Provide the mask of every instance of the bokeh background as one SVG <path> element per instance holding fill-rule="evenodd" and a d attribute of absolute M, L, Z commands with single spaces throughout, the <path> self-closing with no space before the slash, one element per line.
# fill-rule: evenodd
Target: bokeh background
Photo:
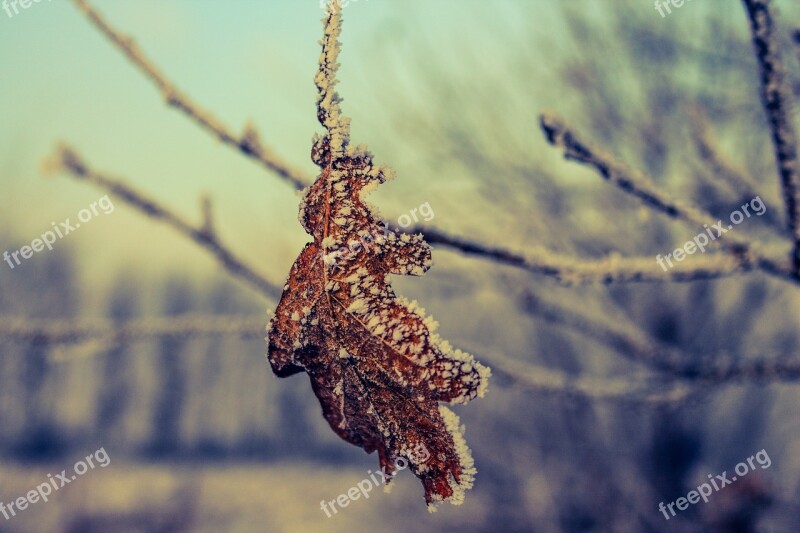
<path fill-rule="evenodd" d="M 262 332 L 246 328 L 236 333 L 205 333 L 119 342 L 105 338 L 61 344 L 32 336 L 0 334 L 0 501 L 11 501 L 102 446 L 113 460 L 9 521 L 0 517 L 0 531 L 638 531 L 796 531 L 800 526 L 800 382 L 702 383 L 677 402 L 622 401 L 526 386 L 500 374 L 493 379 L 488 397 L 458 408 L 479 472 L 465 505 L 427 513 L 420 484 L 406 471 L 389 495 L 377 490 L 328 519 L 319 504 L 345 492 L 377 466 L 377 458 L 338 439 L 324 421 L 305 375 L 279 380 L 269 371 Z M 563 161 L 539 131 L 537 116 L 552 108 L 607 150 L 646 172 L 677 197 L 692 199 L 721 218 L 742 205 L 696 151 L 696 120 L 702 116 L 735 167 L 753 179 L 769 213 L 735 229 L 765 244 L 785 238 L 778 180 L 761 104 L 747 18 L 739 1 L 689 2 L 662 18 L 649 1 L 527 0 L 358 0 L 345 7 L 339 91 L 357 143 L 364 143 L 399 176 L 370 197 L 389 221 L 428 201 L 436 215 L 429 225 L 480 242 L 521 252 L 542 246 L 578 258 L 664 254 L 701 232 L 653 213 L 582 167 Z M 202 195 L 211 199 L 220 238 L 278 284 L 308 238 L 297 222 L 298 193 L 286 183 L 222 144 L 165 103 L 153 85 L 67 0 L 36 3 L 12 18 L 0 13 L 0 251 L 14 251 L 106 194 L 63 173 L 44 176 L 41 163 L 61 140 L 73 146 L 95 167 L 123 180 L 198 223 Z M 435 246 L 433 268 L 425 277 L 394 280 L 399 293 L 418 300 L 440 322 L 442 335 L 490 365 L 502 357 L 578 379 L 650 379 L 654 370 L 630 361 L 629 346 L 597 342 L 578 324 L 552 319 L 551 304 L 599 324 L 612 324 L 684 354 L 687 370 L 698 361 L 731 365 L 758 356 L 790 362 L 798 359 L 798 285 L 755 274 L 712 281 L 565 287 L 551 279 Z M 313 78 L 318 60 L 322 13 L 317 0 L 139 0 L 98 0 L 93 4 L 123 33 L 132 36 L 169 78 L 236 132 L 252 121 L 265 144 L 309 176 L 316 173 L 308 155 L 315 121 Z M 230 276 L 197 245 L 111 196 L 116 207 L 12 270 L 0 262 L 0 321 L 31 326 L 189 320 L 200 315 L 224 322 L 263 324 L 276 304 Z M 764 448 L 773 462 L 667 522 L 657 509 Z M 778 0 L 780 30 L 793 91 L 800 94 L 800 50 L 789 36 L 800 24 L 800 5 Z M 695 386 L 689 370 L 679 383 Z"/>

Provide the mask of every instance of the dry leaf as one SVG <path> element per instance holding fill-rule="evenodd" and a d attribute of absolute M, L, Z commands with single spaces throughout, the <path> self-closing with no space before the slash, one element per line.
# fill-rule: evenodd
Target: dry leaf
<path fill-rule="evenodd" d="M 436 325 L 415 303 L 396 296 L 389 283 L 388 274 L 422 275 L 431 265 L 431 250 L 421 235 L 398 234 L 387 229 L 361 196 L 390 177 L 390 171 L 374 164 L 371 155 L 363 148 L 349 145 L 349 119 L 340 115 L 339 96 L 335 91 L 340 11 L 331 8 L 326 18 L 320 69 L 315 80 L 318 88 L 318 117 L 327 132 L 314 140 L 312 159 L 323 170 L 313 185 L 307 189 L 300 210 L 300 222 L 313 238 L 296 260 L 269 329 L 269 360 L 276 375 L 283 377 L 305 371 L 310 376 L 312 387 L 333 430 L 345 440 L 370 452 L 378 451 L 381 469 L 390 476 L 399 457 L 406 458 L 413 473 L 423 481 L 427 503 L 445 500 L 461 504 L 465 490 L 471 487 L 475 470 L 469 450 L 462 437 L 457 416 L 438 402 L 464 403 L 484 393 L 490 370 L 474 361 L 472 356 L 454 348 L 435 333 Z"/>

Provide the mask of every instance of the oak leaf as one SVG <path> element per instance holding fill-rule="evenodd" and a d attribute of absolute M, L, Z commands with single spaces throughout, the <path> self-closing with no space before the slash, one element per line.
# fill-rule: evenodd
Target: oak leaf
<path fill-rule="evenodd" d="M 388 483 L 403 458 L 423 484 L 428 505 L 443 500 L 461 504 L 466 489 L 471 488 L 476 470 L 456 415 L 438 402 L 464 403 L 484 393 L 491 371 L 435 334 L 436 324 L 417 304 L 396 296 L 389 282 L 388 275 L 421 275 L 431 266 L 431 250 L 421 235 L 399 234 L 387 228 L 362 196 L 391 177 L 391 170 L 374 164 L 372 156 L 365 148 L 349 145 L 349 119 L 341 115 L 339 94 L 335 92 L 341 13 L 334 0 L 325 14 L 320 67 L 316 77 L 318 118 L 326 132 L 313 140 L 312 159 L 322 170 L 314 184 L 305 191 L 298 219 L 312 238 L 296 260 L 269 328 L 269 361 L 276 375 L 283 377 L 306 371 L 329 425 L 341 438 L 369 452 L 378 451 L 380 466 Z"/>

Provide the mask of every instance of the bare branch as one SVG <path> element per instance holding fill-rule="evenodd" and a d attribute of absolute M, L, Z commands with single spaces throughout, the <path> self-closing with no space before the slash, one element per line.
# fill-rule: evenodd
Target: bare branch
<path fill-rule="evenodd" d="M 249 283 L 267 298 L 278 299 L 282 291 L 280 287 L 270 281 L 239 258 L 224 245 L 213 232 L 208 231 L 208 220 L 200 227 L 193 226 L 178 215 L 120 181 L 91 170 L 76 152 L 68 147 L 59 146 L 46 165 L 51 170 L 62 169 L 67 171 L 76 178 L 89 182 L 108 191 L 149 217 L 163 222 L 190 239 L 213 255 L 221 265 L 233 275 Z"/>
<path fill-rule="evenodd" d="M 753 271 L 757 266 L 742 255 L 714 254 L 693 257 L 691 262 L 675 263 L 673 268 L 665 271 L 658 266 L 654 257 L 626 257 L 610 256 L 604 259 L 590 259 L 565 256 L 540 248 L 524 255 L 501 248 L 491 247 L 456 236 L 452 236 L 433 228 L 418 227 L 413 230 L 423 232 L 428 243 L 445 245 L 468 255 L 473 255 L 528 271 L 534 273 L 551 277 L 566 285 L 595 283 L 644 282 L 687 282 L 708 279 L 714 279 Z"/>
<path fill-rule="evenodd" d="M 257 161 L 266 168 L 289 182 L 297 189 L 303 189 L 311 180 L 300 171 L 294 169 L 273 152 L 260 143 L 256 130 L 252 125 L 248 125 L 243 135 L 237 135 L 209 112 L 204 110 L 181 91 L 169 80 L 165 77 L 154 63 L 144 55 L 133 39 L 120 33 L 107 22 L 100 13 L 85 0 L 73 0 L 76 5 L 102 33 L 118 47 L 132 63 L 140 69 L 157 87 L 168 104 L 182 111 L 203 128 L 210 132 L 222 142 L 235 148 L 249 157 Z"/>
<path fill-rule="evenodd" d="M 722 180 L 734 194 L 741 198 L 751 199 L 759 195 L 757 191 L 757 184 L 751 176 L 726 158 L 723 154 L 718 140 L 711 129 L 707 116 L 698 107 L 692 107 L 689 117 L 692 128 L 693 138 L 698 154 L 703 162 L 708 166 L 713 176 Z"/>
<path fill-rule="evenodd" d="M 580 313 L 544 300 L 530 291 L 525 291 L 522 296 L 522 304 L 525 311 L 551 323 L 568 328 L 584 336 L 607 346 L 619 355 L 658 371 L 666 373 L 674 377 L 686 377 L 688 373 L 687 356 L 682 350 L 665 347 L 655 342 L 646 334 L 631 324 L 626 325 L 617 320 L 606 319 L 593 317 L 589 318 Z"/>
<path fill-rule="evenodd" d="M 551 113 L 543 113 L 540 118 L 541 126 L 549 142 L 564 151 L 566 159 L 573 160 L 593 168 L 605 179 L 627 193 L 637 198 L 651 208 L 677 220 L 681 220 L 697 227 L 704 226 L 712 227 L 720 222 L 700 208 L 688 202 L 672 198 L 668 193 L 660 189 L 649 177 L 638 171 L 629 168 L 617 160 L 610 154 L 585 141 L 558 117 Z M 743 269 L 759 269 L 781 279 L 798 282 L 792 267 L 768 257 L 761 252 L 759 244 L 737 233 L 727 232 L 717 236 L 715 242 L 719 242 L 725 253 L 736 256 Z"/>
<path fill-rule="evenodd" d="M 774 362 L 763 359 L 741 363 L 718 364 L 680 380 L 632 380 L 585 378 L 576 378 L 555 370 L 515 360 L 501 354 L 470 346 L 471 351 L 486 354 L 495 374 L 533 393 L 589 399 L 654 404 L 679 403 L 713 387 L 734 384 L 772 383 L 776 382 L 793 383 L 800 381 L 800 362 Z M 177 317 L 162 317 L 116 322 L 105 320 L 78 321 L 58 320 L 40 320 L 18 317 L 0 317 L 0 343 L 6 342 L 55 347 L 78 346 L 90 346 L 92 354 L 96 355 L 115 346 L 168 337 L 189 339 L 201 336 L 220 335 L 235 336 L 243 339 L 264 337 L 267 317 L 262 319 L 239 315 L 186 315 Z"/>
<path fill-rule="evenodd" d="M 770 0 L 743 0 L 750 22 L 753 43 L 760 73 L 762 103 L 766 113 L 773 143 L 778 170 L 781 180 L 787 216 L 788 227 L 793 237 L 794 245 L 792 256 L 795 276 L 800 277 L 800 161 L 798 161 L 798 140 L 791 116 L 793 95 L 789 87 L 782 60 L 774 14 Z"/>
<path fill-rule="evenodd" d="M 93 321 L 37 320 L 26 318 L 0 318 L 0 341 L 6 341 L 38 345 L 64 345 L 79 344 L 92 340 L 105 339 L 114 344 L 120 344 L 165 337 L 178 337 L 182 338 L 211 335 L 232 335 L 244 338 L 262 337 L 266 335 L 265 326 L 267 319 L 256 319 L 247 316 L 229 315 L 185 315 L 174 317 L 141 319 L 120 323 L 109 321 Z"/>
<path fill-rule="evenodd" d="M 706 383 L 757 382 L 766 381 L 791 382 L 800 380 L 800 361 L 775 361 L 763 357 L 742 362 L 720 355 L 712 357 L 693 357 L 694 361 L 682 350 L 665 346 L 655 341 L 640 330 L 607 320 L 590 319 L 578 313 L 548 302 L 527 291 L 523 296 L 523 303 L 527 311 L 551 323 L 566 327 L 613 349 L 615 353 L 660 372 L 667 373 L 670 377 L 701 381 Z"/>
<path fill-rule="evenodd" d="M 265 321 L 241 316 L 188 316 L 137 320 L 119 324 L 107 321 L 76 322 L 52 320 L 33 320 L 25 318 L 0 318 L 0 341 L 51 346 L 80 345 L 93 341 L 102 341 L 99 350 L 92 350 L 95 355 L 113 346 L 123 344 L 166 337 L 188 338 L 211 335 L 233 335 L 244 338 L 264 337 L 265 333 Z M 628 382 L 581 379 L 577 380 L 550 369 L 535 367 L 494 354 L 492 358 L 493 369 L 514 383 L 539 393 L 574 397 L 654 403 L 671 403 L 685 400 L 692 388 L 685 385 L 679 385 L 657 392 L 642 386 L 633 387 Z"/>
<path fill-rule="evenodd" d="M 564 396 L 595 401 L 615 401 L 652 404 L 675 404 L 689 399 L 692 395 L 702 392 L 700 388 L 685 382 L 672 381 L 666 382 L 653 380 L 636 382 L 630 380 L 585 378 L 574 377 L 552 369 L 519 361 L 498 353 L 485 350 L 478 347 L 468 346 L 473 353 L 480 353 L 482 358 L 490 362 L 493 374 L 501 377 L 525 389 L 538 394 Z"/>
<path fill-rule="evenodd" d="M 672 198 L 667 192 L 662 190 L 648 177 L 639 171 L 629 168 L 609 153 L 586 141 L 559 117 L 550 112 L 541 114 L 540 125 L 549 143 L 563 150 L 566 159 L 578 162 L 593 168 L 605 179 L 625 192 L 639 199 L 647 206 L 672 218 L 687 222 L 697 227 L 706 225 L 710 226 L 716 222 L 711 215 L 700 208 L 688 202 Z M 746 253 L 753 244 L 739 235 L 726 233 L 717 239 L 727 251 L 735 253 Z"/>

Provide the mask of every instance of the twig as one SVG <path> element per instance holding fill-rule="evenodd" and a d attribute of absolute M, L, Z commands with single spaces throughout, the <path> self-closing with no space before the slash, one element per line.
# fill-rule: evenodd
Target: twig
<path fill-rule="evenodd" d="M 730 359 L 722 360 L 718 357 L 694 357 L 698 362 L 691 361 L 685 351 L 664 346 L 651 339 L 641 331 L 624 327 L 620 324 L 588 318 L 578 313 L 545 301 L 528 291 L 523 296 L 523 303 L 525 310 L 551 323 L 570 328 L 574 331 L 614 349 L 615 353 L 675 378 L 694 380 L 707 383 L 776 381 L 791 382 L 800 380 L 800 361 L 773 361 L 767 358 L 761 358 L 740 362 Z"/>
<path fill-rule="evenodd" d="M 760 73 L 762 103 L 766 113 L 773 143 L 778 170 L 781 180 L 787 216 L 788 227 L 792 235 L 794 244 L 792 255 L 794 276 L 800 277 L 800 161 L 798 161 L 798 141 L 791 115 L 793 101 L 781 57 L 781 48 L 776 27 L 774 14 L 769 0 L 743 0 L 750 22 L 753 43 Z"/>
<path fill-rule="evenodd" d="M 204 212 L 205 222 L 199 227 L 195 227 L 176 214 L 122 182 L 93 171 L 74 150 L 65 146 L 59 146 L 46 165 L 50 170 L 61 169 L 68 171 L 75 177 L 96 185 L 112 193 L 125 202 L 151 218 L 164 222 L 212 254 L 222 266 L 232 274 L 252 285 L 268 298 L 273 299 L 279 298 L 282 292 L 280 288 L 247 264 L 228 249 L 210 229 L 209 222 L 209 212 Z"/>
<path fill-rule="evenodd" d="M 540 115 L 540 125 L 549 143 L 554 146 L 563 150 L 565 159 L 578 162 L 595 169 L 603 178 L 627 193 L 641 200 L 644 204 L 677 220 L 682 220 L 698 227 L 714 224 L 713 217 L 698 207 L 684 201 L 672 198 L 668 193 L 662 190 L 648 177 L 639 171 L 629 168 L 605 151 L 585 140 L 560 118 L 550 111 Z M 737 235 L 724 234 L 718 240 L 729 252 L 746 253 L 752 245 L 749 241 Z"/>
<path fill-rule="evenodd" d="M 669 374 L 674 377 L 687 377 L 688 372 L 687 357 L 683 351 L 659 345 L 636 327 L 626 327 L 617 320 L 605 320 L 594 317 L 590 318 L 570 309 L 544 300 L 530 291 L 525 291 L 521 298 L 522 307 L 527 312 L 551 323 L 568 328 L 577 333 L 612 348 L 614 352 L 635 362 L 643 364 L 652 369 Z"/>
<path fill-rule="evenodd" d="M 125 322 L 97 321 L 36 320 L 25 318 L 0 318 L 0 340 L 37 345 L 67 345 L 84 343 L 91 340 L 106 339 L 119 344 L 165 337 L 191 337 L 205 335 L 235 335 L 243 338 L 262 337 L 266 335 L 265 327 L 266 319 L 256 319 L 248 316 L 226 315 L 184 315 L 175 317 L 161 318 L 150 318 Z"/>
<path fill-rule="evenodd" d="M 781 202 L 771 194 L 758 192 L 759 185 L 751 175 L 739 166 L 733 163 L 724 155 L 718 139 L 713 132 L 707 116 L 698 106 L 692 106 L 689 114 L 694 144 L 700 159 L 707 166 L 711 176 L 724 183 L 733 195 L 735 200 L 744 204 L 757 197 L 762 198 L 765 206 L 776 205 Z M 786 233 L 786 228 L 779 210 L 768 208 L 763 214 L 763 222 L 783 237 Z"/>
<path fill-rule="evenodd" d="M 757 185 L 754 179 L 743 170 L 727 160 L 722 154 L 718 139 L 713 135 L 708 119 L 702 111 L 695 106 L 691 109 L 690 118 L 694 143 L 701 160 L 707 164 L 714 178 L 721 178 L 738 198 L 745 198 L 750 199 L 758 196 Z"/>
<path fill-rule="evenodd" d="M 168 104 L 184 112 L 203 128 L 212 133 L 221 141 L 260 163 L 266 168 L 289 182 L 297 189 L 303 189 L 310 181 L 302 172 L 291 167 L 272 151 L 261 144 L 254 126 L 248 124 L 243 135 L 237 135 L 209 112 L 204 110 L 181 91 L 161 73 L 160 69 L 147 57 L 143 54 L 133 39 L 123 35 L 111 26 L 100 13 L 85 0 L 73 0 L 76 5 L 102 33 L 118 47 L 134 65 L 138 67 L 157 87 Z"/>
<path fill-rule="evenodd" d="M 681 220 L 697 227 L 704 226 L 713 227 L 716 222 L 712 216 L 700 208 L 688 202 L 672 198 L 668 193 L 662 190 L 648 177 L 639 171 L 629 168 L 617 160 L 613 156 L 581 138 L 571 127 L 554 114 L 549 112 L 541 115 L 540 123 L 547 140 L 554 146 L 562 149 L 566 159 L 575 161 L 593 168 L 605 179 L 627 193 L 639 199 L 646 205 L 676 220 Z M 716 238 L 725 253 L 737 256 L 742 268 L 749 269 L 757 268 L 778 278 L 798 282 L 791 267 L 762 254 L 758 244 L 745 237 L 733 232 L 726 232 Z"/>
<path fill-rule="evenodd" d="M 603 400 L 652 404 L 664 404 L 679 403 L 686 400 L 694 393 L 701 391 L 692 384 L 675 381 L 664 382 L 652 380 L 636 382 L 630 380 L 585 378 L 574 377 L 552 369 L 519 361 L 493 351 L 472 345 L 466 347 L 473 353 L 478 353 L 491 364 L 493 374 L 499 376 L 527 390 L 539 394 L 563 396 L 601 401 Z"/>
<path fill-rule="evenodd" d="M 67 321 L 41 320 L 32 320 L 25 318 L 0 318 L 0 342 L 6 341 L 29 344 L 52 346 L 77 345 L 95 340 L 105 341 L 103 346 L 107 348 L 114 345 L 168 337 L 188 338 L 203 335 L 234 335 L 244 338 L 265 336 L 264 320 L 235 316 L 205 316 L 199 315 L 140 320 L 117 324 L 106 321 L 76 323 Z M 664 391 L 654 393 L 652 389 L 633 387 L 628 382 L 581 379 L 575 380 L 555 371 L 522 363 L 494 354 L 491 358 L 494 370 L 513 382 L 535 392 L 573 397 L 653 403 L 677 402 L 686 398 L 692 388 L 685 385 L 676 385 Z M 95 355 L 103 350 L 94 350 Z"/>
<path fill-rule="evenodd" d="M 574 378 L 558 371 L 514 360 L 491 350 L 470 346 L 471 352 L 485 354 L 492 364 L 493 372 L 533 392 L 613 401 L 656 403 L 672 403 L 679 402 L 710 386 L 778 382 L 794 383 L 800 380 L 800 362 L 773 362 L 765 359 L 735 364 L 720 365 L 688 380 L 642 380 L 638 382 L 614 379 Z M 0 343 L 7 342 L 54 347 L 86 344 L 95 340 L 102 343 L 96 353 L 114 346 L 168 337 L 185 338 L 213 335 L 229 335 L 244 338 L 264 338 L 266 318 L 262 319 L 238 315 L 184 315 L 186 316 L 149 318 L 119 322 L 104 320 L 77 321 L 59 320 L 40 320 L 18 317 L 0 317 Z"/>
<path fill-rule="evenodd" d="M 594 283 L 643 282 L 686 282 L 725 277 L 754 270 L 758 266 L 742 255 L 712 254 L 693 257 L 691 262 L 675 263 L 673 268 L 666 271 L 658 267 L 655 257 L 620 257 L 612 255 L 604 259 L 588 259 L 561 255 L 542 248 L 535 249 L 525 254 L 514 252 L 501 248 L 491 247 L 469 240 L 447 234 L 436 229 L 419 227 L 414 230 L 423 232 L 427 241 L 432 244 L 442 244 L 468 255 L 473 255 L 518 268 L 534 273 L 551 277 L 567 285 Z"/>

